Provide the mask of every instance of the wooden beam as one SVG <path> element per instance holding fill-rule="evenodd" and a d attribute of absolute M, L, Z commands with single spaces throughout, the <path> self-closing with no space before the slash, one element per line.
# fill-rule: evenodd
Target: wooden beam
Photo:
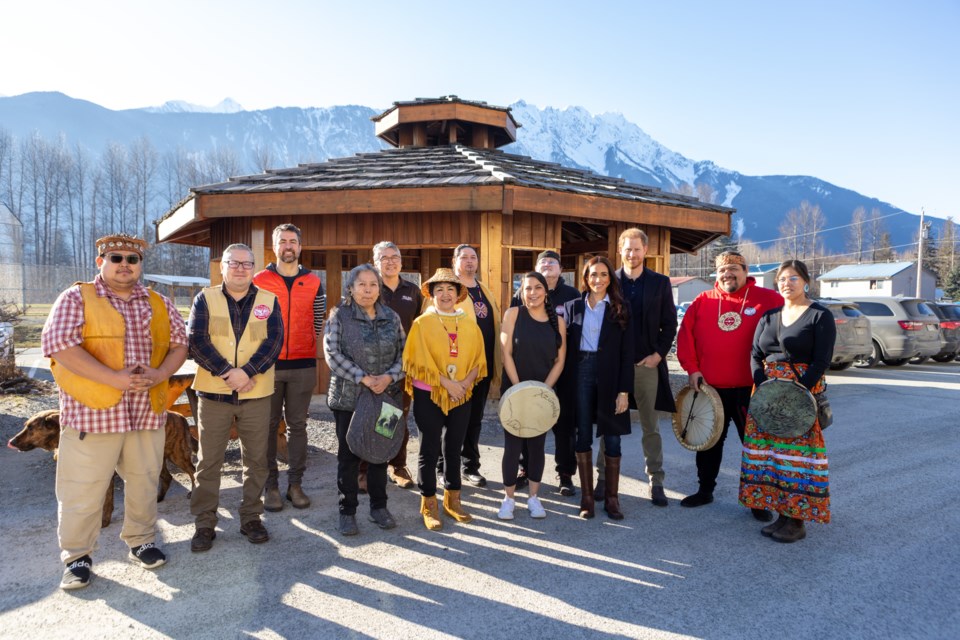
<path fill-rule="evenodd" d="M 273 216 L 289 217 L 293 215 L 305 216 L 368 213 L 386 213 L 393 215 L 400 213 L 446 212 L 476 212 L 502 209 L 503 200 L 502 186 L 494 185 L 466 187 L 366 189 L 318 191 L 298 191 L 262 193 L 200 194 L 197 198 L 203 207 L 203 216 L 211 218 Z"/>
<path fill-rule="evenodd" d="M 594 196 L 518 186 L 514 186 L 514 210 L 547 213 L 568 217 L 621 222 L 639 226 L 654 225 L 730 234 L 732 214 L 613 198 Z"/>
<path fill-rule="evenodd" d="M 503 192 L 503 203 L 501 211 L 505 215 L 513 215 L 514 196 L 512 187 L 504 187 Z"/>

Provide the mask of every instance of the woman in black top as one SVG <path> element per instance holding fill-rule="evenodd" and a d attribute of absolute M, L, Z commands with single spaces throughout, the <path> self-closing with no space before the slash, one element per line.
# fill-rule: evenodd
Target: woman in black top
<path fill-rule="evenodd" d="M 781 542 L 794 542 L 806 537 L 805 520 L 826 523 L 830 520 L 828 463 L 823 436 L 819 423 L 798 438 L 781 438 L 760 430 L 752 416 L 748 414 L 741 468 L 740 502 L 748 508 L 777 511 L 780 519 L 760 530 L 762 534 Z M 824 375 L 832 358 L 836 334 L 835 322 L 830 311 L 808 297 L 810 278 L 806 265 L 801 261 L 790 260 L 782 263 L 777 273 L 778 288 L 785 302 L 783 307 L 765 312 L 755 332 L 752 354 L 753 381 L 758 385 L 772 377 L 796 379 L 815 395 L 825 390 Z"/>
<path fill-rule="evenodd" d="M 509 308 L 504 314 L 500 335 L 503 360 L 503 370 L 501 395 L 510 387 L 523 381 L 534 380 L 554 387 L 564 366 L 566 325 L 563 319 L 558 317 L 549 296 L 545 277 L 537 272 L 528 272 L 521 283 L 522 306 Z M 546 433 L 530 438 L 521 438 L 504 430 L 505 445 L 502 462 L 505 496 L 498 514 L 499 519 L 512 520 L 515 505 L 514 494 L 522 444 L 527 444 L 528 510 L 533 518 L 544 518 L 546 514 L 537 496 L 545 464 L 544 449 Z"/>

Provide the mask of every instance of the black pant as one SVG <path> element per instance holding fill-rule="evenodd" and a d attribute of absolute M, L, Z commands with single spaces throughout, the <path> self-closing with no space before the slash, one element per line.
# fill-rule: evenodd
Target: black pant
<path fill-rule="evenodd" d="M 337 458 L 338 462 L 337 475 L 337 482 L 339 497 L 339 513 L 345 515 L 355 515 L 358 504 L 358 468 L 361 458 L 357 456 L 350 450 L 346 440 L 347 429 L 354 412 L 349 411 L 333 410 L 338 441 Z M 386 473 L 387 463 L 377 464 L 368 463 L 367 470 L 368 493 L 370 498 L 370 509 L 386 508 L 387 502 L 386 484 L 387 480 Z"/>
<path fill-rule="evenodd" d="M 574 476 L 577 472 L 574 444 L 574 427 L 570 416 L 564 414 L 564 410 L 561 406 L 561 412 L 558 422 L 552 427 L 555 443 L 555 453 L 554 457 L 556 473 L 561 476 Z M 531 458 L 528 449 L 527 440 L 523 438 L 519 465 L 525 475 L 530 476 L 527 461 Z"/>
<path fill-rule="evenodd" d="M 420 434 L 420 445 L 418 457 L 418 486 L 422 496 L 429 497 L 436 495 L 437 483 L 437 465 L 442 449 L 444 457 L 454 469 L 459 468 L 460 454 L 470 415 L 473 400 L 450 410 L 445 416 L 440 408 L 431 400 L 429 391 L 414 388 L 413 412 Z M 445 481 L 445 489 L 461 490 L 461 478 L 459 473 L 445 473 L 444 477 Z"/>
<path fill-rule="evenodd" d="M 521 450 L 525 453 L 527 465 L 526 473 L 530 481 L 541 482 L 545 464 L 544 448 L 546 437 L 546 432 L 538 436 L 529 438 L 521 438 L 504 431 L 504 451 L 502 461 L 502 474 L 504 486 L 515 486 Z"/>
<path fill-rule="evenodd" d="M 743 442 L 747 410 L 751 395 L 751 387 L 739 387 L 735 388 L 716 388 L 722 402 L 724 414 L 723 430 L 719 440 L 714 446 L 707 450 L 696 453 L 696 461 L 700 492 L 705 493 L 710 493 L 714 491 L 722 460 L 724 445 L 727 435 L 731 419 L 737 430 L 741 443 Z"/>
<path fill-rule="evenodd" d="M 492 379 L 488 376 L 475 384 L 469 404 L 470 409 L 466 431 L 459 457 L 462 463 L 463 473 L 479 474 L 480 460 L 479 441 L 482 428 L 482 422 L 484 410 Z M 437 468 L 442 474 L 446 467 L 445 462 L 446 456 L 446 444 L 444 444 L 444 451 L 438 462 Z M 458 465 L 453 465 L 452 469 L 456 469 Z"/>

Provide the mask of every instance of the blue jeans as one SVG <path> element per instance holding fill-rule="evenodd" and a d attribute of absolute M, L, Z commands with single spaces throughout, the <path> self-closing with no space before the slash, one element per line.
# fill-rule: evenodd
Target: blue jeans
<path fill-rule="evenodd" d="M 593 437 L 593 425 L 596 419 L 598 383 L 597 376 L 597 360 L 595 352 L 579 352 L 576 406 L 577 431 L 576 436 L 575 451 L 579 453 L 590 451 Z M 607 456 L 614 457 L 621 457 L 621 444 L 619 435 L 604 435 L 604 444 Z"/>

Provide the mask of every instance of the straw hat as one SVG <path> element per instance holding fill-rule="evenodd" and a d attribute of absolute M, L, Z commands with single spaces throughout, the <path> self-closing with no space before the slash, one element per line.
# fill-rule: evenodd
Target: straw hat
<path fill-rule="evenodd" d="M 459 291 L 457 302 L 462 302 L 468 295 L 467 289 L 456 275 L 452 269 L 448 268 L 438 268 L 434 275 L 422 284 L 421 291 L 424 297 L 432 297 L 430 291 L 430 284 L 440 282 L 444 282 L 453 284 L 457 286 Z"/>

